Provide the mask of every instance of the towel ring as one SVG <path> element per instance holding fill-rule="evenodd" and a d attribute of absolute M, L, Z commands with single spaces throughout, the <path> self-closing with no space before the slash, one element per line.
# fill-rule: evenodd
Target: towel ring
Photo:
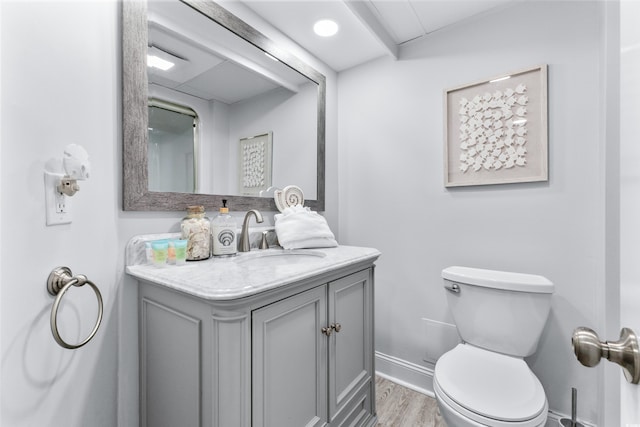
<path fill-rule="evenodd" d="M 103 301 L 102 296 L 97 286 L 84 275 L 80 275 L 72 276 L 71 270 L 67 267 L 56 267 L 50 274 L 47 281 L 47 289 L 50 294 L 56 296 L 52 309 L 50 319 L 52 333 L 54 338 L 59 345 L 68 349 L 76 349 L 83 346 L 91 340 L 97 332 L 101 323 L 103 315 Z M 69 344 L 63 340 L 59 333 L 57 325 L 57 313 L 62 298 L 71 286 L 82 286 L 88 283 L 95 292 L 98 302 L 98 315 L 96 323 L 93 329 L 87 338 L 78 344 Z"/>

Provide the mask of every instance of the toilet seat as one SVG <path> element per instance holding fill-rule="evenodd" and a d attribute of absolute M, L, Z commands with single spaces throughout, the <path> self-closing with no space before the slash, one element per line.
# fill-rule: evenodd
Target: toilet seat
<path fill-rule="evenodd" d="M 547 417 L 548 405 L 544 391 L 540 382 L 522 359 L 487 351 L 468 344 L 459 344 L 456 348 L 444 354 L 437 362 L 434 374 L 434 389 L 438 398 L 457 413 L 482 425 L 518 427 L 530 427 L 543 425 Z"/>

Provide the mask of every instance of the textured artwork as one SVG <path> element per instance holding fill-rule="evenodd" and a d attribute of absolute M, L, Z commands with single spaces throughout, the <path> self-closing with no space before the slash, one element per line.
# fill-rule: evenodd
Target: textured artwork
<path fill-rule="evenodd" d="M 445 186 L 454 186 L 539 181 L 547 180 L 546 93 L 546 65 L 530 70 L 521 71 L 478 83 L 445 91 L 445 109 L 447 116 L 445 123 Z"/>
<path fill-rule="evenodd" d="M 460 168 L 461 172 L 478 171 L 482 168 L 489 171 L 517 166 L 522 167 L 526 166 L 527 108 L 528 98 L 525 94 L 527 89 L 525 84 L 520 84 L 515 89 L 507 88 L 504 92 L 497 90 L 493 93 L 486 92 L 482 95 L 476 95 L 471 101 L 463 97 L 460 101 L 459 119 L 461 123 L 459 129 L 459 136 L 461 152 L 460 159 Z"/>
<path fill-rule="evenodd" d="M 243 182 L 243 186 L 247 188 L 253 188 L 263 186 L 265 181 L 265 170 L 264 166 L 266 151 L 265 141 L 250 141 L 243 146 L 242 159 L 244 173 Z"/>
<path fill-rule="evenodd" d="M 242 139 L 241 138 L 239 148 L 239 160 L 240 164 L 239 173 L 239 182 L 242 195 L 256 195 L 271 186 L 272 142 L 272 132 Z"/>

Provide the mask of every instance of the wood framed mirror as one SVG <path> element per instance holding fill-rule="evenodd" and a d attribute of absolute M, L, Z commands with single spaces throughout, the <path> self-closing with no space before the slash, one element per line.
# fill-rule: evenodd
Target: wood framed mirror
<path fill-rule="evenodd" d="M 325 123 L 326 81 L 323 75 L 211 0 L 158 0 L 162 6 L 176 8 L 163 16 L 152 0 L 127 0 L 122 3 L 123 153 L 123 209 L 127 211 L 184 211 L 188 205 L 201 205 L 210 210 L 222 207 L 222 199 L 227 199 L 231 208 L 236 211 L 255 209 L 277 211 L 275 203 L 269 192 L 254 196 L 240 195 L 238 181 L 242 175 L 237 169 L 243 163 L 236 145 L 241 139 L 267 132 L 273 132 L 273 187 L 279 188 L 304 182 L 305 206 L 320 211 L 324 210 L 325 186 Z M 197 118 L 203 129 L 218 127 L 212 134 L 221 135 L 220 129 L 231 129 L 223 138 L 229 157 L 218 155 L 219 150 L 207 145 L 212 143 L 208 134 L 199 134 L 194 163 L 199 170 L 195 192 L 149 191 L 149 98 L 163 97 L 164 92 L 179 93 L 173 98 L 196 99 L 192 104 L 212 106 Z M 180 41 L 191 40 L 190 44 L 219 58 L 228 67 L 225 74 L 238 76 L 251 69 L 266 83 L 267 89 L 253 96 L 252 100 L 259 99 L 261 128 L 253 130 L 245 123 L 256 123 L 256 108 L 246 98 L 236 98 L 213 91 L 213 87 L 252 86 L 243 82 L 222 82 L 215 77 L 222 68 L 213 66 L 191 72 L 191 76 L 168 79 L 148 71 L 147 56 L 151 48 L 166 53 L 192 65 L 198 61 L 166 47 L 167 34 Z M 218 119 L 206 124 L 212 112 L 221 108 L 234 119 L 227 125 Z M 184 12 L 194 14 L 187 26 L 166 22 L 166 16 L 176 17 Z M 306 119 L 299 119 L 297 97 L 302 92 L 312 107 L 304 107 Z M 291 175 L 298 165 L 300 170 L 315 171 L 311 178 Z M 250 120 L 235 113 L 252 111 Z M 177 166 L 165 167 L 164 173 L 173 173 Z M 200 85 L 206 93 L 195 93 L 193 88 Z M 281 72 L 272 70 L 269 62 L 280 68 Z M 247 59 L 251 49 L 256 53 L 253 59 Z M 226 179 L 230 184 L 226 187 L 222 184 Z M 301 150 L 311 154 L 308 159 Z M 297 125 L 292 131 L 287 125 Z M 200 28 L 201 24 L 215 27 Z M 267 117 L 276 119 L 267 123 Z M 177 99 L 164 99 L 173 103 Z M 193 108 L 185 102 L 187 108 Z"/>

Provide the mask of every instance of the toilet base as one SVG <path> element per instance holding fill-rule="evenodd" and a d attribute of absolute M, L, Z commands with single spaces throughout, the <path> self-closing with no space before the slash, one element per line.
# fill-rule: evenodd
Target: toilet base
<path fill-rule="evenodd" d="M 545 405 L 544 413 L 539 415 L 536 420 L 531 420 L 520 422 L 511 422 L 487 419 L 485 423 L 480 423 L 463 415 L 449 405 L 441 395 L 441 391 L 436 378 L 434 378 L 434 392 L 440 413 L 448 427 L 542 427 L 546 426 L 548 405 Z"/>
<path fill-rule="evenodd" d="M 452 409 L 446 406 L 447 405 L 440 400 L 442 399 L 437 399 L 437 402 L 440 413 L 445 422 L 448 427 L 487 427 L 486 425 L 480 424 L 472 420 L 463 417 Z"/>

